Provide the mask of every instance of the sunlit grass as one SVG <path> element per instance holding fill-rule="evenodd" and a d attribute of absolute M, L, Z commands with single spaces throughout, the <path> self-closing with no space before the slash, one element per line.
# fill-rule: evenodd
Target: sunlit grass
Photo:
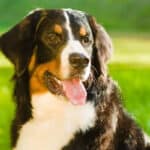
<path fill-rule="evenodd" d="M 9 62 L 7 58 L 6 60 L 6 56 L 5 58 L 0 52 L 0 67 L 11 67 L 12 65 L 10 62 L 10 60 Z"/>
<path fill-rule="evenodd" d="M 148 64 L 150 65 L 150 36 L 142 36 L 138 35 L 134 36 L 128 35 L 129 36 L 125 35 L 127 36 L 123 37 L 118 36 L 113 38 L 113 40 L 115 52 L 112 58 L 113 63 L 114 62 L 129 63 Z"/>
<path fill-rule="evenodd" d="M 12 70 L 9 66 L 9 68 L 5 67 L 0 67 L 0 149 L 3 150 L 9 150 L 10 140 L 10 123 L 12 119 L 13 115 L 14 106 L 12 100 L 12 83 L 10 79 L 11 79 L 12 74 Z"/>

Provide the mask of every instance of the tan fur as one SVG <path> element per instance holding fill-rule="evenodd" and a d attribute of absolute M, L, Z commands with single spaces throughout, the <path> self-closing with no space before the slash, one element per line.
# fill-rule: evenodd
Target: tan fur
<path fill-rule="evenodd" d="M 29 67 L 28 65 L 29 72 L 33 72 L 32 71 L 34 68 L 36 60 L 36 56 L 37 55 L 33 54 L 30 60 Z"/>
<path fill-rule="evenodd" d="M 56 24 L 54 26 L 54 31 L 59 34 L 62 34 L 63 30 L 61 26 L 62 25 Z"/>
<path fill-rule="evenodd" d="M 43 74 L 44 76 L 45 71 L 49 71 L 50 72 L 54 75 L 56 75 L 56 76 L 61 78 L 59 71 L 59 65 L 60 65 L 58 61 L 57 60 L 53 60 L 53 61 L 43 64 L 40 65 L 36 68 L 35 69 L 32 75 L 31 74 L 30 85 L 30 91 L 32 94 L 35 93 L 42 93 L 46 91 L 47 91 L 47 89 L 44 83 L 43 76 L 44 78 Z M 34 60 L 34 57 L 33 58 Z"/>
<path fill-rule="evenodd" d="M 81 27 L 79 32 L 80 36 L 86 36 L 87 32 L 85 28 L 83 27 Z"/>

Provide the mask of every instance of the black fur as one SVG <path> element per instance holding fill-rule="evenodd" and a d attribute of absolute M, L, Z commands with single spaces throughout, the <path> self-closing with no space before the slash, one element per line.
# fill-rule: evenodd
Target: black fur
<path fill-rule="evenodd" d="M 13 148 L 15 146 L 19 135 L 18 133 L 22 125 L 28 121 L 28 120 L 32 118 L 32 111 L 31 113 L 32 107 L 30 102 L 30 98 L 29 83 L 29 76 L 28 71 L 25 71 L 22 75 L 21 77 L 14 77 L 15 82 L 14 95 L 16 106 L 16 114 L 14 119 L 12 123 L 11 134 L 11 144 Z"/>
<path fill-rule="evenodd" d="M 34 47 L 35 43 L 35 35 L 36 25 L 40 18 L 41 13 L 37 11 L 34 15 L 32 14 L 30 15 L 19 23 L 13 28 L 9 31 L 1 36 L 0 39 L 0 46 L 2 51 L 9 59 L 15 66 L 17 76 L 21 76 L 24 72 L 28 65 L 28 63 L 33 52 L 32 50 Z M 9 40 L 9 44 L 8 42 Z"/>
<path fill-rule="evenodd" d="M 118 88 L 111 79 L 107 78 L 107 84 L 105 86 L 101 79 L 96 80 L 98 81 L 93 82 L 91 86 L 87 88 L 88 94 L 88 100 L 93 101 L 95 101 L 95 108 L 97 113 L 98 119 L 94 127 L 84 133 L 82 132 L 78 132 L 70 142 L 67 146 L 64 146 L 63 150 L 112 150 L 148 150 L 148 147 L 145 149 L 144 142 L 143 134 L 141 130 L 137 125 L 123 110 L 121 102 L 121 97 L 120 92 Z M 29 92 L 28 81 L 28 76 L 27 72 L 20 78 L 22 79 L 17 79 L 16 85 L 15 88 L 15 95 L 17 100 L 18 98 L 16 117 L 13 122 L 12 127 L 12 146 L 14 146 L 18 137 L 18 132 L 22 124 L 23 124 L 29 120 L 32 116 L 31 111 L 30 113 L 31 108 Z M 107 131 L 112 130 L 110 126 L 109 117 L 110 119 L 114 109 L 114 105 L 116 107 L 119 112 L 117 129 L 115 133 L 112 132 L 113 136 L 114 137 L 110 137 L 109 133 L 107 133 Z M 109 96 L 106 91 L 107 91 L 108 86 L 112 86 L 112 90 L 110 94 Z M 99 148 L 106 144 L 108 139 L 109 143 L 107 148 Z M 21 104 L 19 104 L 20 99 L 21 100 Z M 24 91 L 28 91 L 28 92 L 25 93 Z M 105 105 L 105 108 L 102 107 Z"/>
<path fill-rule="evenodd" d="M 96 105 L 96 107 L 98 119 L 95 126 L 87 132 L 83 133 L 81 132 L 77 133 L 74 139 L 66 146 L 65 146 L 63 150 L 115 150 L 145 150 L 143 135 L 142 131 L 141 130 L 128 115 L 124 113 L 122 108 L 121 101 L 120 90 L 119 92 L 118 88 L 111 79 L 107 79 L 107 86 L 112 86 L 112 90 L 109 96 L 106 92 L 107 88 L 107 87 L 101 89 L 101 94 L 99 95 L 99 91 L 94 88 L 94 92 L 96 92 L 99 96 L 97 97 L 93 97 L 93 100 L 98 102 Z M 113 133 L 109 120 L 110 119 L 114 109 L 115 106 L 119 112 L 118 121 L 116 132 Z M 100 87 L 103 83 L 99 82 L 97 86 L 100 88 Z"/>

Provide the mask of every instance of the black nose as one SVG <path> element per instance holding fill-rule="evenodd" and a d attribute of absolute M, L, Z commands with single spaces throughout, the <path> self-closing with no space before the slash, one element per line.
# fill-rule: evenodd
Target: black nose
<path fill-rule="evenodd" d="M 85 68 L 89 63 L 89 58 L 88 58 L 84 55 L 80 53 L 72 53 L 69 57 L 69 61 L 72 67 L 77 68 Z"/>

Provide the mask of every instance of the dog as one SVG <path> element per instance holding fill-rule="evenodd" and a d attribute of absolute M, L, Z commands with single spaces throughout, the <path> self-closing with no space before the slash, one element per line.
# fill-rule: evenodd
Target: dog
<path fill-rule="evenodd" d="M 16 111 L 14 120 L 12 121 L 11 134 L 11 146 L 13 150 L 150 150 L 150 141 L 148 137 L 138 126 L 134 121 L 124 110 L 121 101 L 121 94 L 118 85 L 108 76 L 107 69 L 107 63 L 111 55 L 113 49 L 111 40 L 108 34 L 102 26 L 96 22 L 96 19 L 87 13 L 78 10 L 68 9 L 55 9 L 51 10 L 43 9 L 39 9 L 31 12 L 19 23 L 0 37 L 0 49 L 5 55 L 14 65 L 15 73 L 13 78 L 15 83 L 14 92 L 14 97 L 16 105 Z"/>

